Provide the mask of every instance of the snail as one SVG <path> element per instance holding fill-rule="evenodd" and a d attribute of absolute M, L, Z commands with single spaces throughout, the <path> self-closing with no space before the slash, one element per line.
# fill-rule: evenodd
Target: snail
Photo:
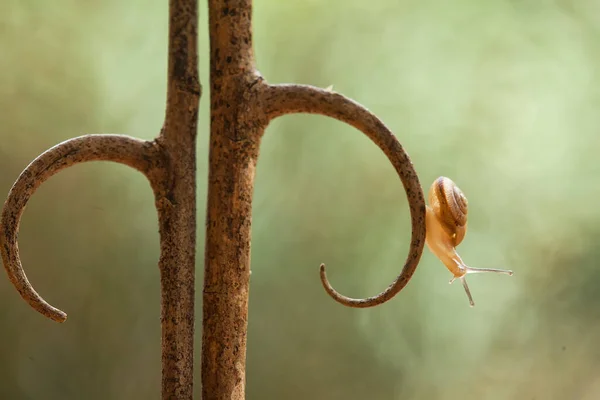
<path fill-rule="evenodd" d="M 426 242 L 429 249 L 447 268 L 453 275 L 450 284 L 459 279 L 462 283 L 469 300 L 470 306 L 474 307 L 474 302 L 465 278 L 467 274 L 474 273 L 492 272 L 513 275 L 511 270 L 484 268 L 475 268 L 467 266 L 456 251 L 456 247 L 463 241 L 467 230 L 467 223 L 468 203 L 464 194 L 451 179 L 444 177 L 438 177 L 429 189 L 429 204 L 426 208 Z"/>

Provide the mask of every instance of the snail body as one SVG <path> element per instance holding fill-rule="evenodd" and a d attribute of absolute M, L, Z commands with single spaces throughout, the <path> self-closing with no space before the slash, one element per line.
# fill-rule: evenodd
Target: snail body
<path fill-rule="evenodd" d="M 467 266 L 457 252 L 456 247 L 464 240 L 467 230 L 468 201 L 464 194 L 451 179 L 444 177 L 439 177 L 432 184 L 429 191 L 429 203 L 426 207 L 426 243 L 431 252 L 439 259 L 453 275 L 451 283 L 457 279 L 461 281 L 469 300 L 471 307 L 475 305 L 465 278 L 467 274 L 472 273 L 492 272 L 513 275 L 512 271 L 508 270 L 484 268 L 475 268 Z"/>

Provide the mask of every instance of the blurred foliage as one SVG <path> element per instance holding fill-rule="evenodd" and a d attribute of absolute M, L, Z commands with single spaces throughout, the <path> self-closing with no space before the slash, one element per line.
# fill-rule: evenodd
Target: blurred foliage
<path fill-rule="evenodd" d="M 600 4 L 594 1 L 414 0 L 368 2 L 358 0 L 300 1 L 255 0 L 255 44 L 259 69 L 270 82 L 294 82 L 333 87 L 370 108 L 391 127 L 411 156 L 425 190 L 438 175 L 450 176 L 469 197 L 469 232 L 459 251 L 466 263 L 482 267 L 512 267 L 514 277 L 478 275 L 469 280 L 477 306 L 471 310 L 460 284 L 448 286 L 449 272 L 426 250 L 413 280 L 398 297 L 380 307 L 362 310 L 346 309 L 328 298 L 319 284 L 317 267 L 327 261 L 331 282 L 340 292 L 357 298 L 383 291 L 402 267 L 411 234 L 404 188 L 381 152 L 360 133 L 342 123 L 317 116 L 288 116 L 272 123 L 263 141 L 255 194 L 247 381 L 247 399 L 596 399 L 600 397 L 600 350 L 596 342 L 600 329 L 600 249 L 600 212 L 594 205 L 600 194 L 600 140 Z M 0 399 L 159 399 L 160 387 L 160 345 L 157 223 L 150 188 L 141 174 L 118 165 L 94 162 L 64 171 L 42 186 L 29 205 L 21 226 L 20 247 L 26 271 L 39 293 L 71 316 L 63 326 L 42 318 L 21 301 L 7 279 L 0 279 Z M 6 194 L 21 170 L 41 152 L 60 141 L 85 133 L 116 132 L 152 139 L 161 127 L 165 102 L 167 2 L 158 0 L 30 2 L 3 0 L 0 25 L 0 193 Z M 206 4 L 201 2 L 201 78 L 205 87 L 199 124 L 198 249 L 197 315 L 201 317 L 201 306 L 208 125 L 208 54 Z M 198 317 L 196 353 L 199 379 L 201 321 Z"/>

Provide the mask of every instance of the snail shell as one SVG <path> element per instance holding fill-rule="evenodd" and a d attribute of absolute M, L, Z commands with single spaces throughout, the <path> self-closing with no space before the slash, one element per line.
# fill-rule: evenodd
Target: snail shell
<path fill-rule="evenodd" d="M 429 195 L 429 203 L 434 215 L 438 220 L 444 230 L 449 236 L 454 248 L 462 242 L 466 234 L 467 228 L 468 201 L 464 194 L 452 180 L 446 177 L 440 177 L 435 180 L 430 188 Z"/>

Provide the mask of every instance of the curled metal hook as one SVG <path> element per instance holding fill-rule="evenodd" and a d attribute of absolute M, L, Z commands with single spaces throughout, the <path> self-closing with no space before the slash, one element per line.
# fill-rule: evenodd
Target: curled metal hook
<path fill-rule="evenodd" d="M 127 165 L 140 171 L 147 176 L 154 188 L 159 176 L 158 171 L 162 161 L 160 149 L 155 143 L 149 142 L 123 135 L 100 134 L 82 136 L 65 141 L 47 150 L 30 163 L 20 175 L 11 189 L 3 207 L 0 222 L 0 250 L 4 266 L 9 278 L 24 300 L 34 309 L 51 319 L 58 322 L 64 322 L 67 316 L 64 312 L 48 304 L 34 289 L 30 283 L 23 269 L 20 259 L 18 245 L 18 233 L 21 216 L 28 201 L 42 183 L 58 172 L 70 166 L 87 161 L 111 161 Z"/>
<path fill-rule="evenodd" d="M 387 289 L 375 296 L 363 299 L 356 299 L 344 296 L 335 290 L 328 281 L 324 263 L 320 267 L 320 273 L 322 284 L 326 291 L 333 299 L 342 304 L 351 307 L 362 308 L 371 307 L 388 301 L 404 288 L 414 273 L 419 262 L 425 242 L 425 220 L 426 210 L 422 187 L 410 159 L 397 139 L 384 123 L 368 110 L 361 105 L 337 93 L 333 92 L 330 88 L 324 89 L 306 85 L 268 85 L 263 93 L 262 101 L 264 102 L 267 116 L 272 119 L 282 115 L 297 113 L 319 114 L 330 117 L 346 123 L 361 131 L 379 147 L 386 155 L 400 177 L 408 199 L 411 217 L 412 234 L 409 253 L 401 273 Z"/>

